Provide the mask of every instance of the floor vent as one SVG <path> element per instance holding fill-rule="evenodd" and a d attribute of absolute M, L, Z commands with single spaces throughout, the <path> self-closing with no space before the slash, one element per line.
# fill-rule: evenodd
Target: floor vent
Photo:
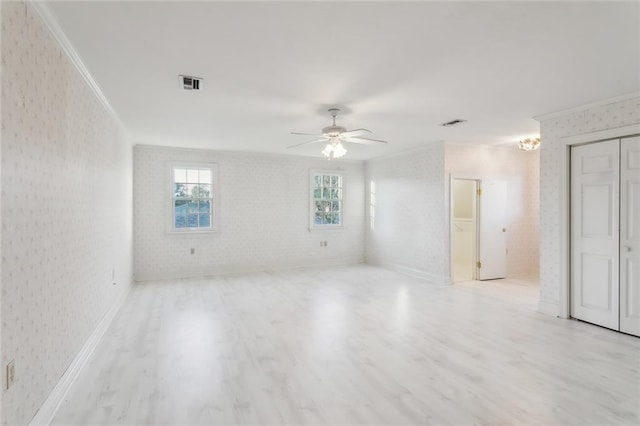
<path fill-rule="evenodd" d="M 179 75 L 181 87 L 185 90 L 192 90 L 197 91 L 201 90 L 202 83 L 202 79 L 198 77 L 189 76 L 183 75 Z"/>

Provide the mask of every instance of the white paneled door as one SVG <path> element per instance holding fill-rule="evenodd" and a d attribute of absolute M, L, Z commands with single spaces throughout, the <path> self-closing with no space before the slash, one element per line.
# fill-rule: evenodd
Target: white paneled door
<path fill-rule="evenodd" d="M 619 329 L 619 303 L 618 254 L 619 241 L 618 232 L 619 198 L 619 139 L 581 146 L 571 148 L 571 262 L 571 311 L 573 317 L 609 328 Z"/>
<path fill-rule="evenodd" d="M 506 191 L 506 182 L 498 180 L 482 180 L 480 184 L 479 211 L 479 233 L 478 256 L 479 260 L 478 279 L 482 280 L 502 278 L 506 278 L 506 252 L 507 248 L 506 239 L 506 204 L 507 200 Z"/>
<path fill-rule="evenodd" d="M 571 314 L 575 318 L 635 335 L 640 335 L 640 138 L 636 137 L 600 142 L 571 148 Z"/>
<path fill-rule="evenodd" d="M 620 183 L 621 191 L 620 216 L 620 331 L 640 336 L 640 137 L 622 139 L 620 145 L 621 158 L 620 165 L 621 172 Z"/>

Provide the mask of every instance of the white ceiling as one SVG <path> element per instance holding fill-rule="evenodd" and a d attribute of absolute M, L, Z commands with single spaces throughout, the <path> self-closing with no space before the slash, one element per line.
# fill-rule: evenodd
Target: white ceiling
<path fill-rule="evenodd" d="M 347 145 L 349 159 L 366 159 L 401 151 L 437 141 L 486 144 L 516 143 L 521 136 L 539 133 L 538 123 L 531 117 L 640 90 L 640 3 L 542 2 L 128 2 L 51 2 L 48 7 L 125 126 L 134 143 L 321 156 L 322 144 L 287 151 L 284 147 L 307 140 L 289 132 L 317 132 L 331 122 L 326 108 L 337 106 L 344 110 L 337 123 L 348 128 L 364 127 L 373 130 L 373 137 L 391 141 L 387 147 Z M 203 92 L 183 92 L 178 83 L 179 73 L 204 77 Z M 449 129 L 438 125 L 456 117 L 469 122 Z"/>

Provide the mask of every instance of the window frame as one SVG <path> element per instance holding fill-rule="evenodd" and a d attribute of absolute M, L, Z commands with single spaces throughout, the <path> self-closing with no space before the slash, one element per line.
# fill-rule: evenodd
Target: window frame
<path fill-rule="evenodd" d="M 220 211 L 219 207 L 218 174 L 218 168 L 216 163 L 184 162 L 172 162 L 168 164 L 168 200 L 167 204 L 170 209 L 168 221 L 168 232 L 172 234 L 198 234 L 215 233 L 219 232 L 219 219 Z M 211 201 L 211 205 L 210 228 L 193 227 L 175 228 L 175 221 L 174 170 L 177 168 L 194 169 L 209 169 L 211 172 L 211 191 L 210 195 Z"/>
<path fill-rule="evenodd" d="M 343 170 L 319 169 L 312 169 L 309 174 L 309 230 L 313 231 L 318 230 L 336 230 L 345 228 L 345 186 L 346 174 Z M 316 175 L 327 176 L 339 176 L 341 179 L 341 188 L 340 207 L 340 224 L 315 224 L 315 212 L 314 179 Z"/>

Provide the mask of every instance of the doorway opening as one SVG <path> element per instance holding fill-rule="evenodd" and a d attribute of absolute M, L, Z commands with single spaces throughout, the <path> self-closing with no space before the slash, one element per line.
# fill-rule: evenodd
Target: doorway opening
<path fill-rule="evenodd" d="M 451 250 L 451 270 L 453 283 L 473 280 L 492 280 L 506 277 L 506 257 L 507 251 L 506 234 L 507 188 L 506 181 L 491 179 L 458 178 L 452 177 L 451 182 L 451 228 L 450 232 Z"/>
<path fill-rule="evenodd" d="M 478 245 L 477 232 L 477 214 L 478 208 L 477 195 L 479 187 L 479 181 L 475 179 L 462 179 L 454 178 L 452 184 L 452 272 L 452 282 L 457 282 L 468 281 L 477 279 L 477 269 L 476 264 Z"/>

